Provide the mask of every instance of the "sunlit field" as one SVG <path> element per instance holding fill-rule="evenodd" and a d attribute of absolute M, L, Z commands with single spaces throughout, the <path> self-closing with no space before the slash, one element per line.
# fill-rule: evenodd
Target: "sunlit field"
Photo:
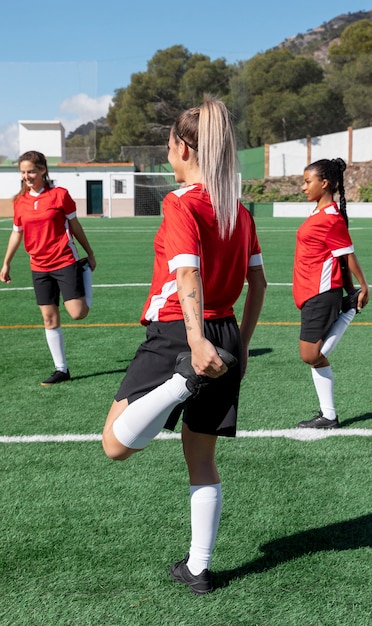
<path fill-rule="evenodd" d="M 120 464 L 106 459 L 99 440 L 109 406 L 145 330 L 137 323 L 151 281 L 154 236 L 161 218 L 81 219 L 96 255 L 97 268 L 93 275 L 93 307 L 87 319 L 74 323 L 62 309 L 65 344 L 72 381 L 48 388 L 39 384 L 53 369 L 32 287 L 28 258 L 21 248 L 12 263 L 12 284 L 0 284 L 0 325 L 1 371 L 0 429 L 2 493 L 0 524 L 0 626 L 148 626 L 371 626 L 371 463 L 372 408 L 370 387 L 372 352 L 372 303 L 357 316 L 331 357 L 335 378 L 336 405 L 342 427 L 336 431 L 299 432 L 295 424 L 319 412 L 309 367 L 302 363 L 298 353 L 299 313 L 292 302 L 291 285 L 295 232 L 302 219 L 257 218 L 256 222 L 269 284 L 264 308 L 251 345 L 248 372 L 242 384 L 237 439 L 220 439 L 216 455 L 223 486 L 223 511 L 212 566 L 216 591 L 205 597 L 194 596 L 188 587 L 176 583 L 168 576 L 170 563 L 183 557 L 189 546 L 189 488 L 178 429 L 172 437 L 159 436 L 145 451 Z M 359 260 L 372 284 L 372 220 L 351 219 L 349 226 Z M 0 259 L 4 255 L 12 220 L 0 220 Z M 240 321 L 244 294 L 235 309 Z"/>

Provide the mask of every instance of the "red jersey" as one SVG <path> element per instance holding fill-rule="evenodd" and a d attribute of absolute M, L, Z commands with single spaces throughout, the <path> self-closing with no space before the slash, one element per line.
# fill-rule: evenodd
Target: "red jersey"
<path fill-rule="evenodd" d="M 14 203 L 14 218 L 13 229 L 19 232 L 23 231 L 25 249 L 30 256 L 31 270 L 44 272 L 60 269 L 74 263 L 79 257 L 72 236 L 69 229 L 68 220 L 76 217 L 76 205 L 66 189 L 59 187 L 43 190 L 38 194 L 32 191 L 18 197 Z"/>
<path fill-rule="evenodd" d="M 343 282 L 339 257 L 345 254 L 353 253 L 354 249 L 346 223 L 340 212 L 336 203 L 333 203 L 321 210 L 315 210 L 297 230 L 293 277 L 293 295 L 296 306 L 301 309 L 307 300 L 321 293 L 343 286 Z"/>
<path fill-rule="evenodd" d="M 217 222 L 208 193 L 204 192 L 200 183 L 191 186 L 172 191 L 164 198 L 163 205 L 164 219 L 154 239 L 155 256 L 153 276 L 149 294 L 142 312 L 141 323 L 145 325 L 152 321 L 160 321 L 165 322 L 183 319 L 182 311 L 177 292 L 176 270 L 181 267 L 197 267 L 200 271 L 203 286 L 205 319 L 215 319 L 233 315 L 233 306 L 240 295 L 246 278 L 249 265 L 262 265 L 261 250 L 256 233 L 254 220 L 248 210 L 240 203 L 236 226 L 231 238 L 222 239 L 219 235 Z"/>

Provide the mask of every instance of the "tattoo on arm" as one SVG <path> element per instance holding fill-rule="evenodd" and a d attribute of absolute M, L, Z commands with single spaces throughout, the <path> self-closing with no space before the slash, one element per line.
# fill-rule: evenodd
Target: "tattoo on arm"
<path fill-rule="evenodd" d="M 198 322 L 200 318 L 200 317 L 197 310 L 193 309 L 194 313 L 195 320 Z"/>
<path fill-rule="evenodd" d="M 191 293 L 187 294 L 187 297 L 192 298 L 196 300 L 196 303 L 199 303 L 200 301 L 201 300 L 197 298 L 197 292 L 195 288 L 194 288 Z"/>

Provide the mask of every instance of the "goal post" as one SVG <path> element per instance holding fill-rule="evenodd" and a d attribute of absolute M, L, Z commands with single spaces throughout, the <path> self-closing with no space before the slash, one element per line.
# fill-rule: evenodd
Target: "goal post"
<path fill-rule="evenodd" d="M 176 183 L 174 173 L 168 172 L 136 172 L 134 175 L 134 216 L 160 216 L 162 213 L 162 203 L 164 198 L 167 193 L 178 188 L 180 184 Z"/>

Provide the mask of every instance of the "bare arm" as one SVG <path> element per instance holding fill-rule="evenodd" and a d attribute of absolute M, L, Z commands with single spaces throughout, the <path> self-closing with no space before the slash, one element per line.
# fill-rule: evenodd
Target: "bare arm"
<path fill-rule="evenodd" d="M 177 270 L 177 284 L 178 294 L 184 318 L 187 338 L 192 354 L 192 364 L 195 370 L 198 375 L 205 375 L 213 378 L 224 374 L 227 370 L 226 366 L 219 357 L 215 348 L 211 342 L 204 337 L 203 290 L 199 269 L 192 267 L 184 267 Z"/>
<path fill-rule="evenodd" d="M 249 267 L 247 276 L 248 286 L 248 291 L 246 296 L 240 330 L 243 346 L 243 357 L 245 360 L 243 363 L 243 372 L 245 373 L 248 358 L 249 344 L 254 331 L 261 312 L 264 301 L 267 284 L 263 265 Z"/>
<path fill-rule="evenodd" d="M 358 298 L 358 310 L 364 307 L 368 303 L 369 299 L 369 286 L 363 271 L 357 258 L 355 254 L 351 253 L 352 254 L 347 255 L 347 260 L 349 269 L 355 277 L 361 287 L 361 292 Z"/>
<path fill-rule="evenodd" d="M 10 270 L 10 265 L 13 258 L 22 240 L 23 236 L 23 231 L 18 231 L 12 230 L 9 239 L 7 248 L 2 267 L 0 273 L 0 282 L 11 283 Z"/>
<path fill-rule="evenodd" d="M 87 253 L 89 264 L 92 270 L 94 270 L 96 266 L 96 262 L 94 254 L 83 229 L 77 217 L 73 217 L 75 218 L 69 220 L 69 224 L 70 230 L 73 235 L 85 251 Z"/>

